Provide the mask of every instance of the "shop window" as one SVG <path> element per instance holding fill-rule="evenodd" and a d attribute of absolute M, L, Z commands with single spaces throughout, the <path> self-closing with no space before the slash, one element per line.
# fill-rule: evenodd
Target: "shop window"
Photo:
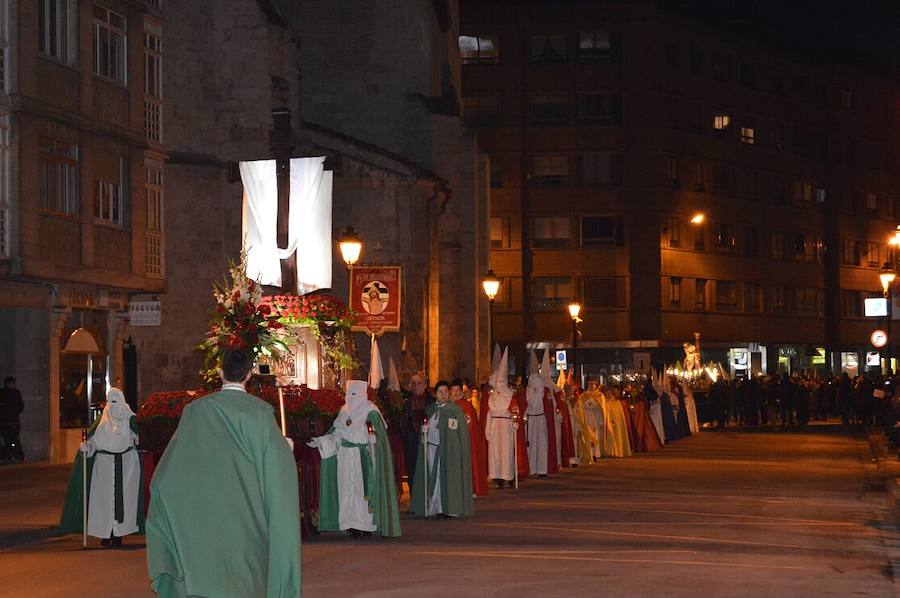
<path fill-rule="evenodd" d="M 564 35 L 533 35 L 531 38 L 531 49 L 530 56 L 531 62 L 544 64 L 565 62 L 566 58 L 566 39 Z"/>
<path fill-rule="evenodd" d="M 473 36 L 461 35 L 459 38 L 459 46 L 463 62 L 467 64 L 478 63 L 499 63 L 499 54 L 498 35 L 487 35 Z"/>
<path fill-rule="evenodd" d="M 532 246 L 539 248 L 558 248 L 567 247 L 571 244 L 570 216 L 538 216 L 533 219 L 533 231 Z"/>

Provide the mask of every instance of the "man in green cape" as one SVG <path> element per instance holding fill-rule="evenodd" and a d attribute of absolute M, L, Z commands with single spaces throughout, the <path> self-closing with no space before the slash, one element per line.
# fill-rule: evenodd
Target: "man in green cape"
<path fill-rule="evenodd" d="M 276 425 L 271 406 L 243 391 L 252 369 L 252 357 L 243 350 L 225 350 L 221 361 L 222 390 L 194 401 L 185 408 L 177 430 L 161 460 L 151 484 L 151 500 L 146 529 L 148 566 L 153 590 L 163 597 L 201 596 L 205 597 L 294 598 L 301 596 L 299 497 L 296 466 L 290 446 Z"/>
<path fill-rule="evenodd" d="M 346 531 L 355 537 L 376 532 L 385 537 L 401 536 L 397 490 L 389 441 L 384 420 L 376 405 L 368 399 L 366 381 L 351 380 L 346 383 L 345 402 L 327 434 L 313 439 L 307 444 L 318 449 L 322 458 L 320 473 L 319 531 Z"/>
<path fill-rule="evenodd" d="M 134 414 L 129 407 L 121 390 L 112 386 L 107 395 L 107 401 L 102 414 L 89 429 L 87 441 L 83 443 L 78 452 L 70 478 L 60 523 L 60 533 L 79 533 L 83 531 L 85 487 L 87 491 L 87 534 L 101 538 L 102 546 L 121 546 L 123 536 L 144 531 L 144 497 L 141 464 L 136 448 L 138 438 Z M 86 470 L 86 488 L 84 482 Z"/>
<path fill-rule="evenodd" d="M 469 433 L 464 412 L 450 400 L 449 384 L 445 381 L 439 381 L 435 387 L 437 401 L 426 408 L 427 425 L 420 442 L 416 467 L 415 482 L 412 489 L 410 508 L 414 515 L 443 518 L 459 516 L 472 516 L 474 511 Z M 428 498 L 426 510 L 426 493 Z"/>

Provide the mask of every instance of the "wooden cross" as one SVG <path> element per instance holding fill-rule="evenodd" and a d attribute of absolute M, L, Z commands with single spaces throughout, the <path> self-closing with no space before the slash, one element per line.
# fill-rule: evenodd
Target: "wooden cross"
<path fill-rule="evenodd" d="M 290 161 L 295 142 L 291 122 L 291 112 L 289 108 L 283 107 L 272 110 L 273 124 L 270 140 L 271 149 L 276 161 L 277 192 L 278 198 L 277 223 L 277 244 L 280 249 L 287 249 L 289 242 L 290 192 Z M 287 258 L 281 260 L 282 288 L 283 292 L 293 295 L 297 294 L 296 265 L 296 250 Z"/>

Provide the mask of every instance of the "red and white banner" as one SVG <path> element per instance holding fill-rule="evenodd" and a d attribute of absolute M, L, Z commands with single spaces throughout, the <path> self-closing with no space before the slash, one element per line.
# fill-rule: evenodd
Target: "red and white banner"
<path fill-rule="evenodd" d="M 377 335 L 387 331 L 399 331 L 401 320 L 402 266 L 363 266 L 352 268 L 350 292 L 350 307 L 355 313 L 354 331 L 363 331 L 373 335 Z"/>

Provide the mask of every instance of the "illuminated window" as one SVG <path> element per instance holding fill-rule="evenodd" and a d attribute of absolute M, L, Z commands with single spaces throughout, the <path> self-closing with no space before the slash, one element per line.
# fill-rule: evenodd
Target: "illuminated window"
<path fill-rule="evenodd" d="M 717 228 L 715 238 L 715 246 L 716 250 L 726 252 L 733 252 L 736 245 L 736 233 L 734 225 L 721 223 Z"/>
<path fill-rule="evenodd" d="M 498 36 L 494 35 L 472 36 L 461 35 L 459 38 L 459 46 L 463 62 L 466 63 L 495 63 L 499 62 L 499 57 Z"/>
<path fill-rule="evenodd" d="M 94 4 L 93 14 L 94 74 L 123 84 L 126 83 L 127 44 L 126 31 L 126 17 L 100 6 Z"/>
<path fill-rule="evenodd" d="M 674 305 L 679 305 L 681 302 L 681 293 L 682 277 L 669 277 L 668 296 L 669 304 Z"/>
<path fill-rule="evenodd" d="M 585 62 L 592 61 L 611 61 L 613 57 L 612 45 L 610 32 L 603 30 L 582 32 L 579 35 L 579 43 L 577 55 L 579 61 Z"/>
<path fill-rule="evenodd" d="M 731 122 L 731 118 L 729 114 L 724 112 L 716 112 L 713 116 L 713 125 L 714 129 L 721 131 L 725 130 L 729 127 Z"/>
<path fill-rule="evenodd" d="M 533 279 L 533 287 L 534 307 L 538 309 L 558 309 L 572 300 L 574 296 L 574 285 L 571 277 L 538 277 Z"/>
<path fill-rule="evenodd" d="M 741 142 L 748 144 L 755 144 L 755 132 L 754 128 L 750 127 L 741 127 Z"/>
<path fill-rule="evenodd" d="M 491 248 L 498 249 L 503 248 L 504 246 L 505 219 L 501 217 L 491 217 L 489 222 L 490 232 L 490 244 Z"/>

